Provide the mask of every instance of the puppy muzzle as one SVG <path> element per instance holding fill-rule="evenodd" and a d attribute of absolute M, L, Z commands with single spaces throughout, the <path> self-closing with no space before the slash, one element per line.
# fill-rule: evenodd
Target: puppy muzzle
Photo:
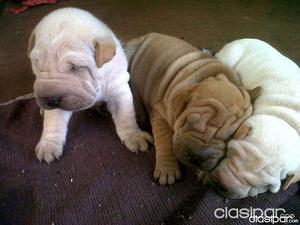
<path fill-rule="evenodd" d="M 90 85 L 86 82 L 72 79 L 36 79 L 34 86 L 34 90 L 35 96 L 39 105 L 43 108 L 47 110 L 58 108 L 68 111 L 77 111 L 88 108 L 95 104 L 97 96 L 97 90 L 94 89 L 92 85 Z"/>
<path fill-rule="evenodd" d="M 174 147 L 174 151 L 178 160 L 184 164 L 188 166 L 195 167 L 202 170 L 209 171 L 213 170 L 219 163 L 222 159 L 225 153 L 225 142 L 218 140 L 212 140 L 208 145 L 204 142 L 198 137 L 197 132 L 186 132 L 186 133 L 174 135 L 173 141 Z"/>
<path fill-rule="evenodd" d="M 254 182 L 248 179 L 244 172 L 240 168 L 240 170 L 235 167 L 226 157 L 218 166 L 208 173 L 207 172 L 206 182 L 210 183 L 211 185 L 215 187 L 216 191 L 222 195 L 228 198 L 237 199 L 244 198 L 250 196 L 256 196 L 260 193 L 266 192 L 270 187 L 270 183 L 263 179 L 261 182 Z M 251 173 L 255 173 L 253 170 Z"/>
<path fill-rule="evenodd" d="M 250 187 L 248 185 L 244 185 L 231 174 L 228 174 L 226 169 L 222 170 L 221 171 L 218 167 L 211 171 L 211 172 L 206 179 L 206 182 L 212 185 L 217 192 L 221 195 L 227 198 L 236 199 L 244 198 L 248 196 L 249 196 Z"/>

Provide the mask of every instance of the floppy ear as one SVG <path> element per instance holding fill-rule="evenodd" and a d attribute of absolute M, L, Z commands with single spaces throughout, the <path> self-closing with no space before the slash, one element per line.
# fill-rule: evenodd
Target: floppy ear
<path fill-rule="evenodd" d="M 261 86 L 257 86 L 257 87 L 251 90 L 248 90 L 251 100 L 251 102 L 254 102 L 258 96 L 262 93 L 262 88 Z"/>
<path fill-rule="evenodd" d="M 300 179 L 300 167 L 298 167 L 298 169 L 292 174 L 287 175 L 287 176 L 284 182 L 283 186 L 283 190 L 287 190 L 288 187 L 293 183 L 295 183 L 299 181 Z"/>
<path fill-rule="evenodd" d="M 35 44 L 35 31 L 33 30 L 30 35 L 28 44 L 27 55 L 29 58 L 30 54 L 30 53 L 33 48 Z"/>
<path fill-rule="evenodd" d="M 168 119 L 173 118 L 177 118 L 173 121 L 175 122 L 174 127 L 174 129 L 178 129 L 183 126 L 184 122 L 185 122 L 185 118 L 181 118 L 181 119 L 178 118 L 179 116 L 183 111 L 186 107 L 187 104 L 189 103 L 191 94 L 190 90 L 184 90 L 175 95 L 172 102 L 176 103 L 174 104 L 170 104 L 170 109 L 167 115 L 167 117 Z"/>
<path fill-rule="evenodd" d="M 99 68 L 100 68 L 114 57 L 116 53 L 116 46 L 115 44 L 111 38 L 107 39 L 96 40 L 95 43 L 96 54 L 95 52 L 96 63 L 98 67 Z"/>
<path fill-rule="evenodd" d="M 249 132 L 250 132 L 252 128 L 248 126 L 244 125 L 241 125 L 238 129 L 233 136 L 234 139 L 239 140 L 240 140 L 246 137 Z"/>
<path fill-rule="evenodd" d="M 291 174 L 287 176 L 283 185 L 283 190 L 287 190 L 287 189 L 291 184 L 295 182 L 294 180 L 295 176 L 295 174 Z"/>

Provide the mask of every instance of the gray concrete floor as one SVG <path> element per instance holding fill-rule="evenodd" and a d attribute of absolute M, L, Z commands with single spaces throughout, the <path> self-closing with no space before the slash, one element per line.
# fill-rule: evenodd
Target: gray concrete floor
<path fill-rule="evenodd" d="M 43 16 L 55 9 L 70 6 L 77 7 L 88 10 L 100 18 L 112 28 L 122 41 L 153 31 L 180 37 L 196 46 L 210 48 L 216 51 L 226 43 L 236 39 L 249 37 L 261 39 L 268 42 L 280 51 L 298 63 L 300 62 L 300 0 L 267 0 L 243 0 L 239 1 L 227 0 L 192 0 L 188 1 L 170 0 L 159 1 L 153 0 L 142 1 L 134 0 L 61 0 L 58 4 L 35 7 L 19 15 L 12 15 L 7 9 L 15 4 L 9 2 L 4 7 L 0 20 L 0 102 L 6 101 L 20 95 L 32 92 L 33 75 L 31 70 L 29 61 L 26 56 L 27 43 L 30 32 Z"/>

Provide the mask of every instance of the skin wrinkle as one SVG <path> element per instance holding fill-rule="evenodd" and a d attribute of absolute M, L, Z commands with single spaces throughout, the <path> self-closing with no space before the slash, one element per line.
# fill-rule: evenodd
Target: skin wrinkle
<path fill-rule="evenodd" d="M 230 118 L 223 122 L 223 124 L 219 125 L 221 127 L 217 128 L 219 127 L 214 127 L 217 129 L 209 136 L 213 136 L 221 130 L 219 129 L 222 129 L 225 123 L 229 121 L 231 121 L 229 120 L 233 118 L 231 116 Z M 209 119 L 208 124 L 213 126 L 215 124 L 211 124 L 211 119 L 210 121 Z M 233 120 L 231 124 L 234 125 L 233 122 L 237 120 Z M 207 128 L 208 130 L 208 126 L 206 126 Z M 206 132 L 202 132 L 200 133 L 204 133 Z M 178 121 L 180 118 L 179 116 Z M 208 142 L 208 141 L 209 140 L 205 141 Z M 232 113 L 234 113 L 233 111 Z M 205 131 L 207 131 L 206 129 Z M 224 109 L 225 111 L 225 108 Z M 182 117 L 182 114 L 181 115 Z"/>
<path fill-rule="evenodd" d="M 195 55 L 199 54 L 199 51 L 192 51 L 186 54 L 187 55 L 180 56 L 171 63 L 170 62 L 170 66 L 167 67 L 165 72 L 166 76 L 165 75 L 161 82 L 163 86 L 167 87 L 165 88 L 167 89 L 158 90 L 157 98 L 159 98 L 159 96 L 162 96 L 166 91 L 166 96 L 168 91 L 168 90 L 172 90 L 171 88 L 172 84 L 176 83 L 176 79 L 181 77 L 180 75 L 176 76 L 173 76 L 171 80 L 167 79 L 168 77 L 168 73 L 176 73 L 174 74 L 184 73 L 188 74 L 192 72 L 190 69 L 190 67 L 196 62 L 200 60 L 197 57 L 195 58 Z M 188 60 L 185 58 L 192 58 L 189 60 L 191 60 L 189 64 L 184 63 L 183 62 L 181 66 L 176 63 L 176 61 L 184 60 Z M 194 57 L 195 59 L 193 60 Z M 175 68 L 178 67 L 180 68 Z M 165 77 L 165 81 L 164 79 Z"/>
<path fill-rule="evenodd" d="M 59 78 L 51 78 L 52 81 L 55 81 L 66 80 L 67 83 L 70 78 L 71 78 L 75 80 L 79 81 L 82 88 L 82 90 L 83 90 L 88 94 L 93 96 L 98 94 L 97 93 L 99 89 L 97 90 L 96 88 L 95 92 L 91 89 L 92 90 L 87 90 L 84 84 L 82 83 L 87 81 L 81 79 L 81 78 L 77 76 L 69 77 L 69 74 L 65 74 L 65 75 L 67 78 L 59 76 L 61 77 Z M 73 85 L 74 89 L 78 88 L 77 85 Z M 77 96 L 75 93 L 75 96 L 80 97 L 79 93 Z M 91 77 L 95 77 L 93 76 L 90 74 Z M 92 95 L 91 91 L 94 92 Z M 90 71 L 90 69 L 87 70 Z M 45 80 L 47 80 L 46 78 Z"/>
<path fill-rule="evenodd" d="M 203 115 L 202 113 L 200 118 L 200 115 L 195 113 L 194 115 L 197 115 L 197 118 L 192 121 L 189 120 L 190 116 L 189 116 L 187 120 L 189 121 L 187 122 L 191 128 L 195 129 L 196 130 L 197 130 L 202 133 L 206 131 L 207 127 L 206 129 L 206 124 L 208 124 L 208 122 L 211 117 L 210 113 L 206 112 Z"/>
<path fill-rule="evenodd" d="M 232 126 L 237 119 L 237 118 L 239 118 L 234 115 L 231 116 L 227 118 L 227 119 L 223 121 L 222 125 L 217 127 L 218 129 L 216 133 L 221 132 L 219 131 L 223 128 L 228 128 L 230 124 Z M 210 124 L 208 125 L 212 125 L 214 124 Z"/>
<path fill-rule="evenodd" d="M 186 66 L 180 71 L 178 73 L 175 77 L 170 84 L 170 85 L 166 91 L 166 98 L 169 99 L 171 95 L 175 95 L 171 93 L 175 93 L 174 91 L 178 89 L 178 87 L 176 87 L 176 85 L 183 81 L 186 78 L 192 74 L 194 74 L 198 72 L 196 71 L 203 69 L 200 67 L 204 66 L 209 65 L 216 59 L 212 58 L 203 58 L 199 59 L 201 60 L 197 59 Z M 191 67 L 194 67 L 192 71 L 191 68 Z"/>
<path fill-rule="evenodd" d="M 214 126 L 217 130 L 214 130 L 216 131 L 209 136 L 213 136 L 226 126 L 226 125 L 223 124 L 229 124 L 233 125 L 231 127 L 235 125 L 234 122 L 239 118 L 237 118 L 233 116 L 234 117 L 230 117 L 221 124 L 220 123 L 219 127 L 215 127 L 213 123 L 211 123 L 211 120 L 208 120 L 208 125 Z M 207 129 L 203 132 L 200 133 L 205 133 L 207 131 L 208 127 L 207 125 L 206 127 Z M 230 112 L 233 114 L 234 114 L 234 112 Z M 178 120 L 180 118 L 179 116 Z M 177 126 L 180 127 L 180 125 Z M 225 111 L 225 108 L 224 109 Z"/>
<path fill-rule="evenodd" d="M 79 88 L 78 87 L 77 85 L 70 85 L 69 89 L 75 90 Z M 82 94 L 79 94 L 75 92 L 73 93 L 72 91 L 72 95 L 76 96 L 77 97 L 81 97 Z M 80 89 L 84 91 L 85 91 L 86 94 L 91 95 L 90 92 L 89 92 L 85 89 Z M 57 81 L 59 82 L 62 80 L 57 79 Z M 56 79 L 52 79 L 55 80 L 56 80 Z M 41 94 L 40 96 L 42 96 Z M 46 97 L 45 95 L 44 97 Z M 81 85 L 81 82 L 80 83 Z"/>
<path fill-rule="evenodd" d="M 298 132 L 300 132 L 300 123 L 297 124 L 297 122 L 295 125 L 294 121 L 297 121 L 299 115 L 295 114 L 295 115 L 292 114 L 296 113 L 289 109 L 284 108 L 286 107 L 276 106 L 272 106 L 267 108 L 261 107 L 258 111 L 257 109 L 257 114 L 270 114 L 274 116 L 276 116 L 286 122 L 294 129 Z M 282 114 L 283 111 L 287 112 L 284 114 Z M 289 112 L 290 112 L 290 114 L 286 113 Z M 289 115 L 284 115 L 287 114 Z"/>
<path fill-rule="evenodd" d="M 194 113 L 198 113 L 199 111 L 197 107 L 191 107 L 185 110 L 179 115 L 178 115 L 177 119 L 174 124 L 174 130 L 176 130 L 180 129 L 183 125 L 184 124 L 186 123 L 186 118 L 187 118 L 189 114 Z M 201 116 L 200 114 L 199 116 Z"/>
<path fill-rule="evenodd" d="M 269 167 L 269 164 L 263 164 L 263 166 L 257 168 L 247 175 L 247 173 L 242 176 L 240 176 L 236 173 L 235 172 L 239 171 L 241 167 L 238 165 L 242 165 L 239 159 L 235 157 L 234 156 L 231 160 L 232 164 L 228 164 L 228 168 L 229 168 L 231 172 L 240 182 L 249 187 L 248 194 L 249 195 L 251 196 L 251 191 L 253 191 L 253 188 L 256 188 L 255 181 L 250 181 L 254 178 L 251 177 L 254 177 L 253 173 L 255 174 L 260 172 L 258 171 L 263 171 L 263 173 L 268 173 L 268 170 L 264 170 L 264 169 Z M 261 188 L 261 184 L 260 184 L 256 186 Z M 256 154 L 256 149 L 255 151 L 251 151 L 255 154 Z M 270 176 L 273 177 L 273 174 L 269 173 Z M 272 180 L 268 181 L 271 182 L 271 181 Z M 273 181 L 273 178 L 272 179 Z"/>
<path fill-rule="evenodd" d="M 284 106 L 288 103 L 289 104 L 289 108 L 292 109 L 297 110 L 295 111 L 300 111 L 299 100 L 294 98 L 294 96 L 285 95 L 271 94 L 273 95 L 265 96 L 260 98 L 258 104 L 262 104 L 263 103 L 274 106 Z"/>
<path fill-rule="evenodd" d="M 259 184 L 256 182 L 251 182 L 251 179 L 247 179 L 250 187 L 256 188 L 259 189 L 260 187 L 267 186 L 263 184 Z M 268 173 L 267 174 L 272 176 L 273 177 L 274 175 L 270 173 L 267 172 L 269 170 L 265 169 L 269 167 L 269 165 L 267 165 L 263 167 L 259 170 L 262 170 L 262 177 L 264 177 L 264 174 Z M 269 182 L 272 183 L 272 180 L 274 179 L 269 179 Z M 270 177 L 269 175 L 268 177 Z"/>
<path fill-rule="evenodd" d="M 245 91 L 247 90 L 239 88 L 239 90 L 242 95 L 245 99 L 247 101 L 250 103 L 251 101 L 251 99 L 248 93 L 248 92 Z M 244 109 L 245 111 L 246 109 L 246 105 Z"/>
<path fill-rule="evenodd" d="M 172 98 L 172 93 L 176 93 L 176 91 L 180 90 L 181 85 L 182 86 L 186 86 L 189 83 L 193 84 L 204 80 L 207 78 L 217 74 L 217 71 L 224 65 L 220 65 L 219 61 L 213 60 L 209 63 L 205 63 L 197 70 L 196 70 L 189 74 L 187 72 L 188 77 L 179 77 L 180 79 L 173 85 L 177 85 L 177 87 L 173 89 L 170 89 L 169 87 L 170 93 L 169 95 L 166 95 L 166 97 Z M 191 77 L 193 78 L 190 80 L 186 78 Z M 203 58 L 199 59 L 197 60 L 203 60 L 201 59 Z"/>
<path fill-rule="evenodd" d="M 231 162 L 233 163 L 229 164 L 228 163 L 228 168 L 233 176 L 235 176 L 233 177 L 241 183 L 241 184 L 251 187 L 251 186 L 247 179 L 244 178 L 238 175 L 239 171 L 238 173 L 240 167 L 236 164 L 238 164 L 241 162 L 237 159 L 233 158 Z"/>
<path fill-rule="evenodd" d="M 57 60 L 58 62 L 57 69 L 58 67 L 58 72 L 68 72 L 71 68 L 72 64 L 78 66 L 84 66 L 88 67 L 89 65 L 89 63 L 79 63 L 79 56 L 80 57 L 91 57 L 88 55 L 86 55 L 73 52 L 69 52 L 68 54 L 65 54 L 62 56 Z M 63 68 L 61 71 L 60 68 Z M 77 57 L 78 59 L 76 59 Z"/>
<path fill-rule="evenodd" d="M 216 137 L 217 137 L 220 135 L 218 134 L 222 128 L 222 131 L 226 125 L 230 124 L 231 126 L 227 129 L 233 130 L 229 128 L 236 127 L 235 129 L 240 125 L 245 118 L 244 119 L 242 114 L 240 118 L 239 116 L 239 118 L 234 116 L 230 118 L 225 121 L 225 125 L 219 128 L 217 132 L 216 133 Z M 250 116 L 251 112 L 250 108 L 249 110 L 248 108 L 244 113 L 245 114 L 243 115 Z M 234 120 L 230 121 L 231 118 Z M 231 136 L 234 134 L 230 135 Z M 229 138 L 228 136 L 227 138 Z"/>
<path fill-rule="evenodd" d="M 176 86 L 175 85 L 178 87 L 171 89 L 169 89 L 170 91 L 167 90 L 167 92 L 165 96 L 166 101 L 172 101 L 173 97 L 177 95 L 177 92 L 179 92 L 184 88 L 187 86 L 198 83 L 204 80 L 209 77 L 216 75 L 217 72 L 212 73 L 212 71 L 206 71 L 207 67 L 211 69 L 211 70 L 216 70 L 215 66 L 218 66 L 218 63 L 213 61 L 212 62 L 208 64 L 204 64 L 203 67 L 199 65 L 197 65 L 201 67 L 199 69 L 192 72 L 193 73 L 187 74 L 190 76 L 183 78 L 182 78 L 172 85 Z M 222 66 L 218 68 L 216 69 L 222 68 Z M 179 76 L 178 74 L 175 75 Z"/>

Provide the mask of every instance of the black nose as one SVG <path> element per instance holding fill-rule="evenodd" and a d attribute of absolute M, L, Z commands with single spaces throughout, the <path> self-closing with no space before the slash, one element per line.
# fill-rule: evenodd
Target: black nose
<path fill-rule="evenodd" d="M 46 97 L 44 98 L 47 105 L 47 106 L 55 108 L 58 107 L 61 102 L 61 99 L 63 98 L 59 97 Z"/>
<path fill-rule="evenodd" d="M 178 160 L 179 160 L 184 164 L 191 166 L 195 166 L 200 169 L 206 171 L 210 171 L 215 168 L 224 155 L 225 151 L 223 147 L 213 144 L 206 144 L 199 140 L 190 136 L 186 135 L 176 140 L 177 143 L 174 148 Z"/>
<path fill-rule="evenodd" d="M 224 155 L 224 151 L 223 149 L 219 149 L 212 145 L 205 145 L 201 146 L 198 146 L 196 149 L 195 146 L 187 146 L 190 147 L 187 151 L 187 156 L 189 160 L 192 164 L 197 166 L 203 170 L 206 171 L 210 171 L 216 167 L 223 156 Z"/>

